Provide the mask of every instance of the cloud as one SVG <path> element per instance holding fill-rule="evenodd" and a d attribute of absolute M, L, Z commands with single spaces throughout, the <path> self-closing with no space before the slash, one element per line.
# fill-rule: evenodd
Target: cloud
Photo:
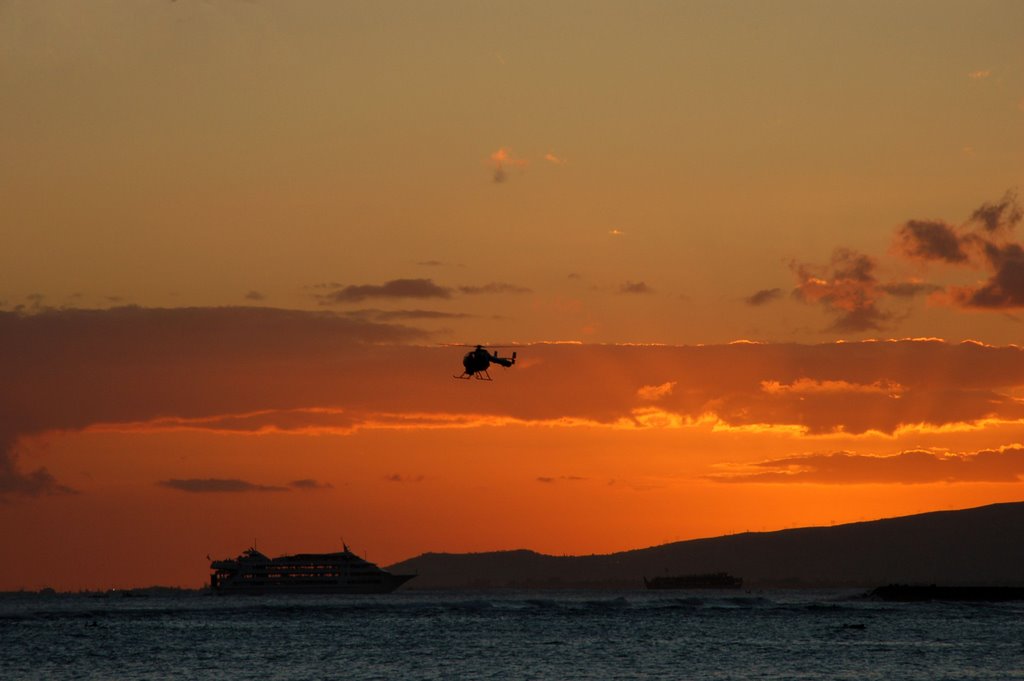
<path fill-rule="evenodd" d="M 880 289 L 875 275 L 876 261 L 869 256 L 846 248 L 838 248 L 833 254 L 830 264 L 823 267 L 806 264 L 793 263 L 791 267 L 799 282 L 793 293 L 794 297 L 806 303 L 819 303 L 835 318 L 827 330 L 843 332 L 858 332 L 883 329 L 891 318 L 891 314 L 880 309 L 877 303 L 884 294 Z"/>
<path fill-rule="evenodd" d="M 986 202 L 972 213 L 970 222 L 980 225 L 985 231 L 990 233 L 1002 230 L 1009 231 L 1016 227 L 1024 216 L 1024 212 L 1018 202 L 1016 192 L 1011 190 L 1006 192 L 998 202 Z"/>
<path fill-rule="evenodd" d="M 962 226 L 956 227 L 940 221 L 909 221 L 897 230 L 897 252 L 909 258 L 927 261 L 937 261 L 989 271 L 989 279 L 972 286 L 949 286 L 938 299 L 964 308 L 987 309 L 1007 309 L 1024 307 L 1024 247 L 1018 242 L 1010 240 L 1010 235 L 1024 217 L 1024 212 L 1014 191 L 1007 191 L 999 201 L 982 203 Z"/>
<path fill-rule="evenodd" d="M 123 307 L 104 310 L 45 309 L 33 314 L 0 311 L 0 495 L 66 493 L 71 491 L 44 469 L 26 472 L 18 470 L 15 449 L 18 438 L 52 430 L 78 430 L 98 423 L 140 422 L 171 414 L 183 418 L 301 405 L 306 398 L 330 403 L 329 395 L 301 397 L 294 379 L 316 386 L 310 362 L 335 361 L 354 347 L 426 339 L 427 333 L 413 327 L 347 319 L 331 313 L 282 310 L 261 307 L 179 308 L 178 309 Z"/>
<path fill-rule="evenodd" d="M 531 289 L 513 284 L 502 282 L 493 282 L 480 286 L 473 286 L 467 285 L 459 286 L 458 289 L 461 293 L 472 295 L 481 294 L 505 294 L 510 293 L 515 294 L 530 293 Z"/>
<path fill-rule="evenodd" d="M 746 304 L 752 306 L 761 306 L 781 298 L 783 294 L 782 289 L 776 288 L 759 290 L 743 300 Z"/>
<path fill-rule="evenodd" d="M 1007 309 L 1024 307 L 1024 249 L 1018 244 L 1007 244 L 1002 246 L 991 245 L 986 250 L 994 271 L 988 280 L 976 286 L 953 286 L 948 289 L 948 299 L 965 308 L 990 309 Z"/>
<path fill-rule="evenodd" d="M 517 167 L 521 168 L 527 166 L 527 161 L 522 159 L 515 158 L 509 148 L 501 147 L 490 155 L 490 160 L 493 167 L 493 173 L 492 178 L 495 183 L 504 183 L 507 179 L 507 169 L 511 167 Z"/>
<path fill-rule="evenodd" d="M 397 279 L 388 281 L 381 285 L 350 285 L 344 286 L 325 294 L 317 294 L 317 298 L 322 305 L 358 302 L 371 298 L 437 298 L 446 299 L 451 297 L 451 289 L 437 285 L 430 279 Z"/>
<path fill-rule="evenodd" d="M 959 227 L 938 220 L 909 220 L 896 231 L 896 251 L 905 256 L 926 261 L 939 261 L 952 264 L 965 265 L 989 262 L 993 266 L 997 266 L 1003 250 L 1017 245 L 1002 241 L 1020 222 L 1024 214 L 1014 191 L 1007 191 L 999 201 L 985 203 L 975 210 L 965 224 Z"/>
<path fill-rule="evenodd" d="M 643 386 L 637 390 L 637 396 L 644 400 L 655 401 L 667 396 L 671 394 L 677 382 L 675 380 L 657 385 L 647 385 Z"/>
<path fill-rule="evenodd" d="M 384 299 L 405 299 L 409 298 L 424 299 L 434 298 L 441 299 L 450 299 L 455 292 L 467 295 L 496 294 L 513 294 L 530 293 L 532 289 L 506 282 L 492 282 L 482 285 L 461 285 L 454 288 L 438 285 L 432 279 L 400 279 L 392 280 L 380 285 L 356 285 L 324 284 L 316 285 L 316 289 L 331 289 L 326 293 L 318 293 L 313 296 L 323 305 L 343 304 L 363 301 L 371 298 Z"/>
<path fill-rule="evenodd" d="M 458 319 L 473 318 L 477 316 L 467 313 L 457 313 L 432 310 L 415 309 L 406 310 L 361 309 L 343 312 L 344 317 L 360 320 L 383 322 L 414 320 Z"/>
<path fill-rule="evenodd" d="M 542 476 L 535 477 L 536 481 L 545 484 L 553 484 L 559 482 L 574 482 L 587 480 L 587 478 L 579 476 L 569 476 L 564 475 L 556 477 Z"/>
<path fill-rule="evenodd" d="M 36 497 L 46 495 L 73 494 L 77 492 L 69 487 L 58 483 L 46 468 L 41 467 L 29 472 L 23 472 L 18 468 L 12 442 L 8 439 L 7 443 L 0 441 L 0 500 L 7 496 L 21 496 Z"/>
<path fill-rule="evenodd" d="M 890 326 L 894 318 L 891 312 L 882 308 L 881 303 L 888 297 L 907 298 L 940 290 L 938 286 L 916 281 L 879 282 L 876 276 L 877 262 L 871 256 L 844 248 L 838 248 L 833 254 L 830 264 L 826 266 L 817 266 L 809 264 L 791 263 L 791 269 L 799 280 L 792 296 L 805 303 L 817 303 L 833 316 L 833 321 L 825 330 L 852 333 L 884 330 Z"/>
<path fill-rule="evenodd" d="M 772 343 L 698 346 L 630 346 L 571 344 L 537 344 L 518 347 L 517 377 L 481 400 L 478 391 L 444 389 L 460 369 L 463 349 L 424 345 L 425 333 L 409 327 L 348 318 L 334 313 L 240 307 L 163 309 L 49 310 L 31 315 L 0 311 L 0 491 L 10 498 L 70 491 L 44 469 L 18 466 L 17 446 L 24 438 L 56 431 L 107 430 L 121 432 L 196 430 L 243 435 L 329 433 L 341 436 L 370 429 L 456 429 L 484 427 L 593 427 L 631 429 L 689 428 L 703 423 L 716 428 L 780 428 L 806 434 L 893 432 L 909 427 L 932 428 L 1024 420 L 1024 403 L 1014 396 L 1024 384 L 1024 348 L 920 340 L 806 345 Z"/>
<path fill-rule="evenodd" d="M 20 303 L 13 306 L 13 311 L 17 313 L 26 314 L 36 313 L 48 309 L 44 304 L 45 296 L 38 293 L 33 293 L 25 296 L 24 299 L 28 301 L 28 304 Z"/>
<path fill-rule="evenodd" d="M 978 69 L 968 73 L 968 77 L 973 80 L 979 80 L 988 78 L 992 75 L 992 71 L 987 69 Z"/>
<path fill-rule="evenodd" d="M 386 481 L 397 483 L 418 483 L 426 479 L 423 475 L 411 476 L 404 476 L 398 473 L 395 473 L 384 477 Z"/>
<path fill-rule="evenodd" d="M 300 490 L 306 491 L 330 489 L 333 489 L 333 485 L 325 482 L 319 482 L 314 479 L 301 479 L 288 482 L 289 487 Z"/>
<path fill-rule="evenodd" d="M 877 394 L 893 396 L 903 392 L 903 388 L 897 384 L 886 381 L 876 381 L 870 384 L 861 384 L 840 380 L 817 380 L 806 378 L 801 378 L 788 384 L 784 384 L 777 381 L 762 381 L 761 385 L 764 392 L 774 395 L 794 394 L 799 395 L 815 395 L 848 393 Z"/>
<path fill-rule="evenodd" d="M 952 454 L 918 450 L 912 450 L 889 456 L 874 456 L 853 454 L 844 452 L 792 456 L 754 464 L 755 472 L 718 475 L 712 478 L 721 482 L 744 483 L 881 484 L 908 484 L 985 482 L 990 483 L 1018 483 L 1024 475 L 1024 448 L 1016 445 L 1002 450 L 985 450 L 972 453 Z"/>
<path fill-rule="evenodd" d="M 245 294 L 244 299 L 252 301 L 261 301 L 265 300 L 265 295 L 260 292 L 254 290 L 250 290 Z"/>
<path fill-rule="evenodd" d="M 963 263 L 969 258 L 963 243 L 955 228 L 941 221 L 908 220 L 897 232 L 898 243 L 897 250 L 908 257 L 926 260 L 935 260 L 951 263 Z"/>
<path fill-rule="evenodd" d="M 549 152 L 544 155 L 544 159 L 550 163 L 557 165 L 563 165 L 567 163 L 567 159 L 558 156 L 551 152 Z"/>
<path fill-rule="evenodd" d="M 291 409 L 266 409 L 248 412 L 215 414 L 195 417 L 163 416 L 134 421 L 108 422 L 87 427 L 91 430 L 101 432 L 153 432 L 187 430 L 200 430 L 222 433 L 312 433 L 325 432 L 340 433 L 353 432 L 364 420 L 347 410 L 326 408 L 295 408 Z"/>
<path fill-rule="evenodd" d="M 894 234 L 893 253 L 908 260 L 987 270 L 989 278 L 977 284 L 944 286 L 916 279 L 881 282 L 877 276 L 878 263 L 872 256 L 844 248 L 836 249 L 829 264 L 825 266 L 794 262 L 789 265 L 798 281 L 792 296 L 803 302 L 821 305 L 834 319 L 826 330 L 842 332 L 880 331 L 895 322 L 894 314 L 883 306 L 888 298 L 912 298 L 919 295 L 928 295 L 931 302 L 975 309 L 1007 309 L 1024 307 L 1024 245 L 1011 239 L 1011 233 L 1024 218 L 1024 213 L 1015 191 L 1009 190 L 999 200 L 982 203 L 961 226 L 934 219 L 911 219 L 899 226 Z M 766 290 L 747 298 L 748 305 L 772 298 Z"/>
<path fill-rule="evenodd" d="M 637 282 L 627 281 L 619 287 L 619 293 L 630 294 L 644 294 L 653 293 L 653 290 L 643 281 Z"/>
<path fill-rule="evenodd" d="M 941 291 L 942 287 L 937 285 L 914 281 L 907 281 L 905 282 L 896 282 L 880 285 L 879 289 L 889 295 L 902 298 L 907 298 Z"/>
<path fill-rule="evenodd" d="M 206 479 L 191 478 L 189 479 L 171 479 L 159 481 L 157 485 L 190 493 L 228 493 L 251 492 L 288 492 L 288 487 L 261 485 L 238 479 L 204 478 Z"/>

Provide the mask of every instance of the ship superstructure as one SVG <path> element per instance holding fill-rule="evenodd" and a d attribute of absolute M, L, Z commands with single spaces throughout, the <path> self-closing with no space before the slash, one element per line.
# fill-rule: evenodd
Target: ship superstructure
<path fill-rule="evenodd" d="M 292 593 L 342 593 L 363 594 L 390 593 L 416 575 L 394 575 L 361 558 L 344 546 L 344 551 L 322 554 L 306 553 L 269 558 L 254 547 L 233 559 L 211 561 L 211 589 L 218 594 L 234 593 L 247 594 Z"/>

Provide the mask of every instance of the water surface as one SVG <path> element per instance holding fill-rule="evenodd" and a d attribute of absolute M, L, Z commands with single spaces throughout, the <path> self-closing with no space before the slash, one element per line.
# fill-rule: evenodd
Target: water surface
<path fill-rule="evenodd" d="M 380 596 L 334 596 L 218 597 L 196 592 L 149 597 L 8 595 L 0 598 L 0 679 L 707 679 L 994 679 L 1024 679 L 1024 603 L 885 603 L 859 598 L 860 591 L 681 592 L 533 591 L 431 592 L 404 591 Z"/>

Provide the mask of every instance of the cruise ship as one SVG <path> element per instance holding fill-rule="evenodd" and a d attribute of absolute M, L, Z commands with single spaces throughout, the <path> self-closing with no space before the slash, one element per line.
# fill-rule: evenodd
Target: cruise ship
<path fill-rule="evenodd" d="M 300 594 L 369 594 L 390 593 L 415 576 L 407 574 L 397 575 L 382 569 L 351 552 L 346 544 L 342 552 L 321 554 L 299 554 L 283 556 L 271 559 L 254 548 L 247 549 L 243 554 L 233 559 L 212 561 L 210 587 L 216 594 L 249 594 L 253 595 L 277 593 Z"/>

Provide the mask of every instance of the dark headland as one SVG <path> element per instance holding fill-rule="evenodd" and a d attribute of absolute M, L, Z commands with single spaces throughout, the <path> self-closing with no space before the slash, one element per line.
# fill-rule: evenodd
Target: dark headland
<path fill-rule="evenodd" d="M 672 543 L 648 548 L 603 555 L 577 556 L 549 556 L 526 550 L 463 554 L 427 553 L 388 567 L 390 571 L 419 574 L 407 589 L 472 588 L 643 588 L 643 577 L 723 572 L 742 577 L 745 588 L 796 587 L 875 587 L 885 584 L 935 584 L 953 586 L 1024 586 L 1024 501 L 953 511 L 945 511 L 826 527 L 812 527 L 769 532 L 747 533 Z"/>

